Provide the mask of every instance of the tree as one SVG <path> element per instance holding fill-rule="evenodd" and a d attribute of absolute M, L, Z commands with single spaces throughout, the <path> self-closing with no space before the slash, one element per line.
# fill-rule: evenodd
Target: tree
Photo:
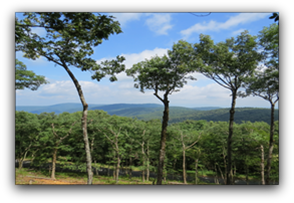
<path fill-rule="evenodd" d="M 54 179 L 55 179 L 55 173 L 57 157 L 57 153 L 59 149 L 65 148 L 65 146 L 60 146 L 60 145 L 64 139 L 68 137 L 71 133 L 73 127 L 76 123 L 78 121 L 73 121 L 71 116 L 69 113 L 65 112 L 64 113 L 59 115 L 55 122 L 56 125 L 60 128 L 56 129 L 53 121 L 51 124 L 52 130 L 53 136 L 54 134 L 52 141 L 53 139 L 54 144 L 52 150 L 53 148 L 52 159 L 52 167 L 51 178 Z M 71 128 L 68 130 L 69 126 Z M 71 125 L 69 124 L 72 123 Z"/>
<path fill-rule="evenodd" d="M 204 122 L 200 121 L 197 121 L 195 122 L 187 120 L 187 121 L 180 123 L 177 125 L 172 125 L 176 128 L 177 134 L 176 139 L 181 142 L 182 146 L 181 148 L 182 152 L 183 162 L 182 167 L 183 165 L 183 181 L 185 185 L 187 183 L 186 178 L 186 151 L 192 147 L 198 142 L 201 137 L 201 131 L 204 125 Z M 198 125 L 202 126 L 199 129 L 198 127 L 197 129 Z"/>
<path fill-rule="evenodd" d="M 80 69 L 83 71 L 93 71 L 92 79 L 99 81 L 106 75 L 111 75 L 110 81 L 118 80 L 114 75 L 124 70 L 124 66 L 120 63 L 124 61 L 124 57 L 117 56 L 116 60 L 102 62 L 100 66 L 94 59 L 89 58 L 93 53 L 93 47 L 98 46 L 103 40 L 107 40 L 110 34 L 118 34 L 122 32 L 119 23 L 113 19 L 115 17 L 90 13 L 72 13 L 68 12 L 61 13 L 55 12 L 47 13 L 24 13 L 25 19 L 20 21 L 16 18 L 16 50 L 24 52 L 24 56 L 34 60 L 40 57 L 44 57 L 49 61 L 64 68 L 76 87 L 79 97 L 83 106 L 82 119 L 83 138 L 86 155 L 86 159 L 88 179 L 87 184 L 92 184 L 92 174 L 91 163 L 92 163 L 87 130 L 87 113 L 88 107 L 81 87 L 78 81 L 70 69 L 70 65 Z M 46 37 L 41 37 L 30 31 L 34 27 L 44 28 L 46 32 Z"/>
<path fill-rule="evenodd" d="M 279 99 L 279 27 L 277 24 L 273 24 L 269 27 L 264 27 L 262 31 L 260 31 L 259 38 L 259 43 L 262 54 L 264 58 L 264 64 L 254 75 L 244 86 L 246 90 L 247 95 L 251 95 L 260 97 L 269 102 L 271 107 L 270 137 L 269 144 L 269 150 L 268 154 L 267 165 L 266 184 L 269 184 L 270 173 L 271 169 L 271 161 L 274 144 L 273 138 L 275 129 L 274 128 L 274 117 L 275 105 Z"/>
<path fill-rule="evenodd" d="M 32 71 L 27 70 L 26 65 L 17 59 L 15 59 L 15 90 L 22 90 L 25 88 L 27 88 L 33 90 L 37 90 L 41 84 L 48 84 L 49 82 L 45 80 L 45 78 L 46 77 L 37 75 Z"/>
<path fill-rule="evenodd" d="M 22 168 L 24 159 L 26 158 L 28 154 L 31 150 L 38 139 L 39 134 L 40 130 L 40 125 L 37 117 L 36 114 L 34 114 L 22 111 L 16 111 L 15 116 L 15 156 L 18 161 L 19 167 L 20 170 Z"/>
<path fill-rule="evenodd" d="M 232 154 L 231 153 L 231 147 L 233 132 L 234 115 L 235 111 L 236 101 L 238 95 L 238 91 L 242 85 L 254 72 L 261 58 L 260 54 L 258 52 L 258 48 L 256 40 L 256 37 L 249 35 L 247 31 L 243 31 L 236 39 L 232 38 L 226 40 L 226 42 L 221 42 L 216 44 L 211 40 L 210 36 L 201 34 L 199 43 L 194 44 L 194 56 L 190 64 L 195 68 L 195 70 L 200 72 L 207 77 L 213 80 L 218 84 L 231 91 L 232 100 L 230 112 L 229 127 L 229 133 L 227 141 L 227 155 L 228 159 L 227 182 L 230 185 L 232 181 L 230 173 L 232 164 L 231 161 Z"/>
<path fill-rule="evenodd" d="M 136 64 L 130 69 L 126 71 L 128 76 L 132 76 L 134 78 L 135 86 L 136 88 L 140 88 L 140 91 L 144 93 L 148 89 L 154 90 L 154 94 L 164 105 L 164 109 L 162 122 L 160 146 L 158 167 L 157 174 L 157 184 L 162 185 L 163 168 L 165 156 L 166 140 L 166 132 L 168 124 L 169 116 L 169 104 L 168 95 L 172 94 L 175 91 L 179 91 L 179 88 L 182 88 L 187 81 L 187 79 L 196 79 L 191 76 L 189 77 L 186 75 L 191 71 L 188 66 L 183 65 L 181 61 L 186 59 L 183 58 L 181 46 L 187 46 L 184 42 L 182 44 L 174 45 L 172 50 L 168 52 L 168 56 L 158 57 L 159 56 L 154 57 L 149 60 L 146 60 Z M 159 91 L 163 91 L 163 97 L 159 96 Z"/>
<path fill-rule="evenodd" d="M 124 146 L 126 136 L 124 136 L 124 130 L 125 126 L 127 126 L 131 119 L 129 118 L 119 117 L 114 115 L 104 122 L 106 123 L 105 128 L 101 130 L 111 145 L 113 158 L 115 166 L 115 175 L 114 175 L 116 183 L 118 183 L 120 166 L 121 166 L 122 159 L 126 154 L 126 150 Z"/>

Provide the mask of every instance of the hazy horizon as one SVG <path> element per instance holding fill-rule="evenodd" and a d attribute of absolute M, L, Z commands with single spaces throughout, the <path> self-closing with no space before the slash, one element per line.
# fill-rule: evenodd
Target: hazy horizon
<path fill-rule="evenodd" d="M 163 104 L 157 103 L 131 103 L 120 102 L 116 103 L 100 104 L 91 103 L 88 103 L 89 107 L 91 105 L 98 105 L 102 106 L 107 105 L 127 104 L 127 105 L 131 104 L 132 105 L 144 105 L 148 104 L 157 105 L 163 106 Z M 14 105 L 17 107 L 29 107 L 38 106 L 42 107 L 58 105 L 67 104 L 80 104 L 82 108 L 82 104 L 77 102 L 65 102 L 63 103 L 58 103 L 46 105 Z M 192 106 L 174 105 L 170 105 L 170 107 L 177 107 L 194 108 L 206 108 L 210 107 L 217 108 L 232 108 L 229 106 Z M 235 107 L 237 108 L 265 108 L 270 109 L 270 106 L 266 107 L 262 107 L 244 106 Z M 277 110 L 279 105 L 276 105 L 275 108 Z"/>

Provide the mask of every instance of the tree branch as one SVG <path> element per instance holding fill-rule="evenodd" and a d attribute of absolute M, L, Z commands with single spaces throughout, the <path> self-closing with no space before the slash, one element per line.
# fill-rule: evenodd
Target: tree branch
<path fill-rule="evenodd" d="M 156 91 L 154 94 L 158 99 L 164 103 L 164 100 L 159 96 L 158 95 Z"/>
<path fill-rule="evenodd" d="M 201 136 L 202 133 L 201 132 L 197 140 L 189 146 L 184 149 L 188 149 L 195 145 L 199 140 Z"/>

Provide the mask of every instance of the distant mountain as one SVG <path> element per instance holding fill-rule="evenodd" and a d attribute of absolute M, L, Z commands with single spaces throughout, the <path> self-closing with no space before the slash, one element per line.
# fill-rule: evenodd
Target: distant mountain
<path fill-rule="evenodd" d="M 89 104 L 89 110 L 101 110 L 105 111 L 111 115 L 116 115 L 126 117 L 130 117 L 137 118 L 143 120 L 158 119 L 162 119 L 163 109 L 163 105 L 157 104 L 127 104 L 119 103 L 121 104 L 99 105 L 93 104 Z M 174 106 L 170 107 L 169 123 L 173 123 L 180 122 L 186 120 L 196 120 L 219 121 L 229 121 L 229 108 L 211 107 L 202 107 L 190 108 Z M 25 111 L 33 113 L 39 114 L 43 112 L 54 112 L 57 114 L 64 112 L 74 113 L 72 112 L 82 111 L 82 104 L 78 103 L 65 103 L 63 104 L 59 104 L 47 106 L 16 106 L 16 111 Z M 243 121 L 249 121 L 253 122 L 258 121 L 262 121 L 270 123 L 270 109 L 262 108 L 236 108 L 235 119 L 235 123 L 240 123 Z M 279 110 L 275 110 L 275 120 L 279 120 Z"/>

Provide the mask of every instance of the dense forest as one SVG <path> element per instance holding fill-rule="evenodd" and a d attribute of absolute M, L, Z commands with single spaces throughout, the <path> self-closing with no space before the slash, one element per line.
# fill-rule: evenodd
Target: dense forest
<path fill-rule="evenodd" d="M 93 162 L 108 165 L 118 170 L 114 176 L 119 182 L 119 170 L 123 168 L 131 170 L 136 167 L 143 171 L 144 176 L 142 180 L 149 181 L 149 172 L 156 172 L 160 137 L 161 123 L 160 119 L 145 121 L 126 117 L 112 116 L 103 111 L 91 110 L 88 115 L 88 128 L 90 145 Z M 85 171 L 85 152 L 83 148 L 80 124 L 80 116 L 81 112 L 56 114 L 50 113 L 34 114 L 22 111 L 16 111 L 15 136 L 16 158 L 20 164 L 24 159 L 29 158 L 32 166 L 39 166 L 48 163 L 52 163 L 50 174 L 53 179 L 55 175 L 55 168 L 56 161 L 65 168 L 79 168 Z M 226 161 L 227 149 L 226 142 L 228 131 L 228 122 L 209 122 L 202 120 L 188 120 L 181 122 L 175 123 L 168 126 L 167 144 L 164 171 L 164 177 L 168 174 L 179 174 L 183 176 L 189 171 L 194 171 L 193 178 L 199 169 L 212 171 L 215 177 L 226 179 Z M 243 174 L 245 179 L 252 176 L 261 181 L 264 170 L 264 162 L 267 158 L 268 143 L 270 126 L 264 122 L 245 122 L 235 125 L 234 140 L 232 144 L 233 154 L 232 160 L 233 164 L 232 175 Z M 276 121 L 274 138 L 275 142 L 272 164 L 271 180 L 278 181 L 279 173 L 279 128 L 278 121 Z"/>

